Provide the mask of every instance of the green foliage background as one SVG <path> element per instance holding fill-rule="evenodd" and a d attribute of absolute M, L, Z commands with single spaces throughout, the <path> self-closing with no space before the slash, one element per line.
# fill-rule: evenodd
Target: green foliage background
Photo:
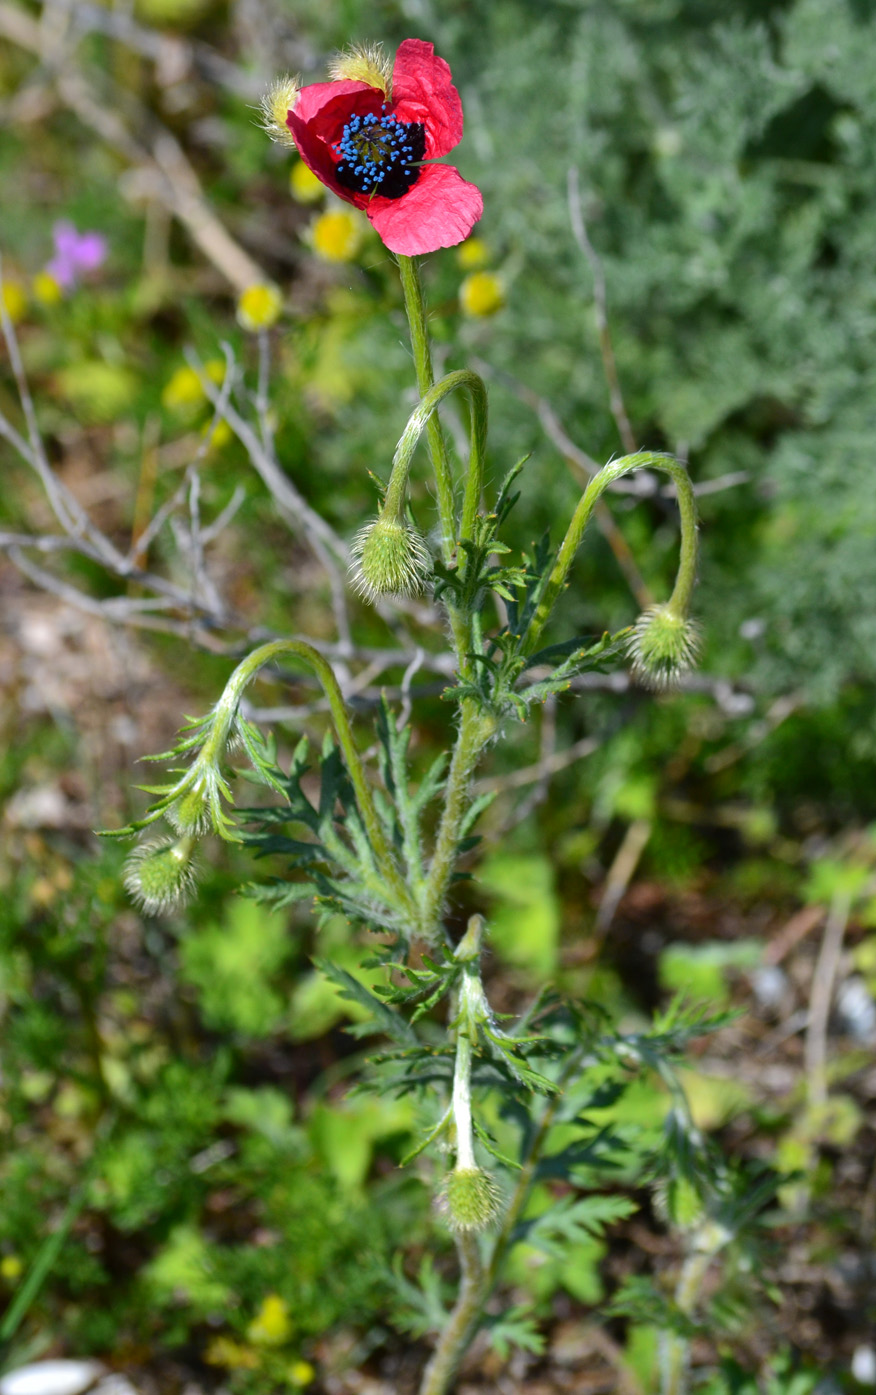
<path fill-rule="evenodd" d="M 733 0 L 446 0 L 347 0 L 318 7 L 292 0 L 276 12 L 314 81 L 329 51 L 354 39 L 428 37 L 451 63 L 468 123 L 458 164 L 485 192 L 482 234 L 508 287 L 508 306 L 490 322 L 460 317 L 455 255 L 437 254 L 426 268 L 434 336 L 449 369 L 479 356 L 492 367 L 490 467 L 495 480 L 525 451 L 532 451 L 514 524 L 521 548 L 549 528 L 555 541 L 581 487 L 510 380 L 548 399 L 573 440 L 600 462 L 621 451 L 599 354 L 591 271 L 571 235 L 566 176 L 577 170 L 589 234 L 604 267 L 618 370 L 638 443 L 688 456 L 697 483 L 745 472 L 740 483 L 702 497 L 703 561 L 696 606 L 705 638 L 703 668 L 751 699 L 733 709 L 695 692 L 662 704 L 635 694 L 585 693 L 559 707 L 561 741 L 592 736 L 600 747 L 586 763 L 557 777 L 551 802 L 506 834 L 496 821 L 477 893 L 496 913 L 496 956 L 512 988 L 559 974 L 564 988 L 597 992 L 618 1018 L 679 983 L 728 996 L 758 945 L 669 946 L 653 984 L 630 974 L 622 946 L 585 971 L 563 952 L 593 931 L 591 898 L 630 822 L 653 822 L 643 873 L 666 887 L 702 886 L 741 909 L 793 910 L 802 879 L 833 838 L 872 819 L 876 758 L 876 496 L 871 458 L 876 394 L 876 187 L 873 180 L 876 7 L 868 0 Z M 150 925 L 140 948 L 112 853 L 86 864 L 82 837 L 59 833 L 33 854 L 13 837 L 0 857 L 6 1147 L 0 1251 L 30 1264 L 73 1196 L 84 1205 L 9 1361 L 54 1333 L 76 1350 L 186 1349 L 197 1362 L 222 1321 L 241 1343 L 267 1292 L 281 1294 L 295 1318 L 289 1360 L 338 1327 L 387 1323 L 422 1332 L 388 1274 L 390 1254 L 402 1245 L 409 1277 L 420 1264 L 430 1225 L 427 1189 L 394 1173 L 418 1121 L 399 1105 L 341 1101 L 351 1046 L 335 1029 L 355 1009 L 309 966 L 312 951 L 352 969 L 357 956 L 340 922 L 317 939 L 302 919 L 294 928 L 229 892 L 247 872 L 242 861 L 213 870 L 202 902 L 168 931 Z M 144 212 L 118 192 L 125 163 L 59 109 L 33 123 L 8 121 L 0 134 L 4 258 L 25 279 L 50 256 L 50 225 L 59 214 L 106 233 L 111 251 L 105 276 L 56 307 L 31 307 L 21 333 L 45 431 L 61 439 L 72 417 L 123 487 L 122 523 L 130 527 L 146 422 L 168 439 L 185 427 L 161 398 L 188 342 L 213 358 L 221 335 L 249 353 L 225 289 L 175 228 L 161 275 L 143 265 Z M 274 406 L 283 467 L 345 536 L 374 508 L 369 469 L 384 475 L 411 400 L 412 377 L 394 268 L 375 242 L 354 267 L 318 270 L 301 237 L 308 214 L 290 204 L 287 160 L 263 141 L 246 101 L 203 82 L 178 114 L 162 112 L 197 164 L 217 212 L 290 293 L 292 313 L 280 336 Z M 328 625 L 324 594 L 297 592 L 294 556 L 265 495 L 248 477 L 249 501 L 226 559 L 242 606 L 264 624 L 321 634 Z M 636 609 L 606 543 L 591 537 L 562 612 L 566 634 L 621 628 Z M 9 745 L 0 770 L 4 796 L 61 768 L 87 769 L 68 727 L 15 709 L 4 718 Z M 809 1128 L 796 1101 L 754 1125 L 830 1193 L 832 1153 L 867 1127 L 858 1113 Z M 613 502 L 616 519 L 656 594 L 670 587 L 677 529 L 671 499 Z M 253 73 L 266 65 L 239 15 L 176 2 L 138 7 L 139 20 L 210 42 Z M 557 1291 L 591 1305 L 604 1290 L 604 1240 L 591 1239 L 565 1273 L 560 1262 L 528 1275 L 522 1247 L 512 1280 L 544 1317 Z M 87 36 L 78 51 L 94 80 L 112 76 L 132 113 L 166 103 L 146 64 L 99 34 Z M 234 443 L 209 457 L 204 498 L 218 510 L 245 463 Z M 211 702 L 226 667 L 204 654 L 184 659 L 191 704 Z M 26 528 L 33 497 L 14 465 L 0 503 L 3 527 Z M 33 65 L 13 46 L 0 55 L 4 111 Z M 111 1097 L 124 1105 L 91 1177 L 81 1171 Z M 497 774 L 537 758 L 537 738 L 526 729 L 494 761 Z M 283 1378 L 266 1353 L 232 1379 L 261 1392 Z M 810 1388 L 774 1351 L 762 1389 Z M 627 1333 L 629 1359 L 649 1371 L 648 1323 Z M 174 675 L 183 663 L 179 641 L 155 640 L 149 652 Z M 809 1242 L 842 1246 L 849 1216 L 829 1219 Z M 749 1390 L 728 1355 L 717 1389 Z M 107 595 L 114 587 L 83 562 L 76 579 Z M 417 1293 L 441 1301 L 441 1279 L 425 1269 Z M 444 712 L 426 706 L 425 745 L 435 740 Z M 777 699 L 790 702 L 786 721 L 761 725 Z"/>

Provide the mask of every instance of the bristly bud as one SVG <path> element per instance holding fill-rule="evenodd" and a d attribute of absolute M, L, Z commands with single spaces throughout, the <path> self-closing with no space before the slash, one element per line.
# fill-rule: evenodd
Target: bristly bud
<path fill-rule="evenodd" d="M 635 678 L 653 690 L 664 691 L 676 686 L 681 676 L 693 666 L 698 656 L 700 645 L 698 630 L 694 622 L 668 605 L 656 605 L 641 614 L 628 641 L 627 650 Z"/>
<path fill-rule="evenodd" d="M 405 520 L 393 520 L 381 516 L 368 524 L 356 535 L 351 548 L 352 558 L 351 573 L 354 589 L 371 602 L 385 596 L 407 597 L 421 594 L 430 578 L 432 570 L 431 557 L 425 541 L 416 529 Z"/>
<path fill-rule="evenodd" d="M 184 836 L 175 842 L 147 843 L 134 850 L 126 861 L 124 885 L 138 905 L 149 914 L 160 914 L 185 904 L 195 884 L 196 876 L 193 860 L 195 841 L 192 836 Z"/>
<path fill-rule="evenodd" d="M 301 86 L 298 81 L 287 75 L 275 80 L 260 101 L 261 126 L 273 141 L 290 148 L 296 148 L 294 139 L 287 123 L 287 113 L 293 108 Z"/>
<path fill-rule="evenodd" d="M 206 833 L 212 826 L 210 794 L 207 780 L 202 778 L 181 794 L 165 811 L 165 816 L 180 834 L 200 835 Z"/>
<path fill-rule="evenodd" d="M 383 91 L 389 97 L 391 84 L 392 63 L 384 51 L 381 43 L 371 45 L 355 45 L 346 50 L 336 54 L 329 65 L 329 75 L 332 80 L 345 80 L 360 81 Z"/>
<path fill-rule="evenodd" d="M 451 1229 L 455 1231 L 479 1232 L 485 1229 L 497 1219 L 501 1208 L 501 1193 L 491 1174 L 479 1167 L 471 1168 L 457 1168 L 449 1173 L 443 1183 L 439 1203 L 446 1216 Z"/>

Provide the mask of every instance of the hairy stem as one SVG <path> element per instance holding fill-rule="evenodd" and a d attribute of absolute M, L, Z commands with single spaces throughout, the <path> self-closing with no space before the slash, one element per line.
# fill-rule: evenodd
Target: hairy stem
<path fill-rule="evenodd" d="M 403 516 L 408 477 L 415 447 L 424 429 L 429 429 L 441 402 L 452 392 L 459 389 L 466 390 L 470 398 L 472 415 L 470 454 L 460 532 L 460 538 L 471 538 L 483 486 L 484 462 L 487 428 L 487 395 L 483 380 L 471 370 L 457 370 L 447 375 L 427 391 L 411 416 L 400 439 L 393 459 L 392 470 L 386 493 L 383 512 L 395 518 Z"/>
<path fill-rule="evenodd" d="M 477 1237 L 470 1232 L 462 1232 L 455 1237 L 460 1267 L 460 1288 L 456 1303 L 422 1378 L 419 1395 L 445 1395 L 451 1388 L 461 1362 L 478 1328 L 487 1292 L 484 1285 L 484 1268 Z"/>
<path fill-rule="evenodd" d="M 543 630 L 558 598 L 566 584 L 569 572 L 589 521 L 601 496 L 612 483 L 623 475 L 642 468 L 661 470 L 671 477 L 676 487 L 681 524 L 680 558 L 675 585 L 667 606 L 681 616 L 687 614 L 695 581 L 698 551 L 696 503 L 692 485 L 686 468 L 672 456 L 653 452 L 638 452 L 606 465 L 587 487 L 574 513 L 545 588 L 523 641 L 523 651 L 529 655 L 536 650 Z"/>
<path fill-rule="evenodd" d="M 426 312 L 419 272 L 419 266 L 416 258 L 399 255 L 397 259 L 399 267 L 412 345 L 418 389 L 422 400 L 434 385 L 434 378 Z M 432 414 L 427 423 L 428 439 L 435 476 L 438 507 L 441 529 L 441 544 L 443 560 L 448 565 L 452 560 L 456 539 L 453 479 L 443 430 L 438 415 Z"/>
<path fill-rule="evenodd" d="M 693 1317 L 700 1303 L 703 1283 L 708 1269 L 715 1257 L 731 1238 L 729 1231 L 709 1218 L 700 1225 L 692 1238 L 691 1246 L 683 1265 L 676 1289 L 675 1302 L 678 1309 L 686 1317 Z M 660 1395 L 687 1395 L 690 1366 L 690 1341 L 682 1333 L 668 1329 L 661 1333 L 659 1354 L 660 1362 Z"/>
<path fill-rule="evenodd" d="M 495 720 L 483 714 L 472 700 L 466 699 L 461 704 L 460 725 L 447 782 L 444 807 L 437 834 L 435 846 L 421 900 L 419 921 L 421 936 L 434 944 L 440 937 L 443 907 L 455 865 L 461 827 L 468 808 L 471 781 L 479 758 L 486 744 L 495 731 Z"/>
<path fill-rule="evenodd" d="M 264 665 L 281 657 L 298 658 L 316 674 L 328 701 L 335 730 L 354 789 L 360 814 L 381 872 L 402 905 L 411 906 L 410 894 L 399 872 L 379 819 L 361 759 L 357 750 L 345 704 L 332 667 L 310 644 L 296 640 L 277 640 L 263 645 L 246 657 L 234 671 L 215 709 L 214 725 L 205 747 L 215 747 L 218 754 L 224 753 L 244 690 Z"/>

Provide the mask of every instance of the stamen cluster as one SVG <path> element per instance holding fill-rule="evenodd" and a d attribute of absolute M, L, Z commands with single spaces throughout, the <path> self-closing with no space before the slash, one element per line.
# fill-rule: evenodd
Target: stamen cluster
<path fill-rule="evenodd" d="M 335 174 L 341 184 L 360 193 L 378 193 L 387 198 L 401 198 L 419 177 L 420 171 L 416 163 L 425 154 L 425 128 L 421 123 L 401 121 L 389 111 L 385 102 L 380 117 L 373 113 L 352 116 L 343 129 L 341 137 L 332 147 L 333 153 L 340 158 Z"/>

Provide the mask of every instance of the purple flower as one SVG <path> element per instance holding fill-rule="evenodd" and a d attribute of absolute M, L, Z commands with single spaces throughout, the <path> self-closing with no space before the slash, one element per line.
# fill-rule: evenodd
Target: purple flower
<path fill-rule="evenodd" d="M 83 273 L 92 271 L 101 265 L 105 258 L 107 249 L 105 237 L 94 231 L 79 233 L 73 223 L 62 221 L 54 224 L 53 237 L 55 256 L 44 269 L 64 288 L 71 288 Z"/>

